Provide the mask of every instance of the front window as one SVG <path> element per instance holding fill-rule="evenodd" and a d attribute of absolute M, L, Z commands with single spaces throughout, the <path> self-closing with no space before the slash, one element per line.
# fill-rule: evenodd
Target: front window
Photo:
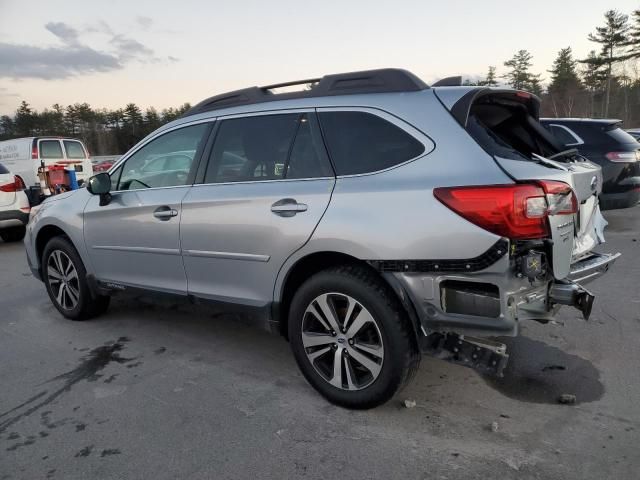
<path fill-rule="evenodd" d="M 117 190 L 132 190 L 186 185 L 196 153 L 205 139 L 204 135 L 208 128 L 208 124 L 202 123 L 171 131 L 151 141 L 126 160 L 122 167 L 118 169 L 121 173 L 118 183 Z"/>

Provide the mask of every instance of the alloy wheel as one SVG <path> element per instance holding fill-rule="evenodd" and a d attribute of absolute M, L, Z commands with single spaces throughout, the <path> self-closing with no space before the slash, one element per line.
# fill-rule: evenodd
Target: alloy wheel
<path fill-rule="evenodd" d="M 68 255 L 61 250 L 53 250 L 48 258 L 47 265 L 47 274 L 49 285 L 57 303 L 65 310 L 72 310 L 77 306 L 80 296 L 80 290 L 78 274 L 75 266 Z"/>
<path fill-rule="evenodd" d="M 363 305 L 351 296 L 338 293 L 328 293 L 317 296 L 308 306 L 303 317 L 301 335 L 305 353 L 309 361 L 320 376 L 333 386 L 343 390 L 360 390 L 369 386 L 378 378 L 384 359 L 384 348 L 382 336 L 377 321 Z"/>

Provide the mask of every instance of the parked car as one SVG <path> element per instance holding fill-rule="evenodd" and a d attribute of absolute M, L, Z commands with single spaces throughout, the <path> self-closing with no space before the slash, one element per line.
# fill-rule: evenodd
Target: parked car
<path fill-rule="evenodd" d="M 29 201 L 24 191 L 25 185 L 22 179 L 12 173 L 2 164 L 0 164 L 0 238 L 6 242 L 13 242 L 22 240 L 25 236 L 26 226 L 28 222 L 30 210 Z"/>
<path fill-rule="evenodd" d="M 93 168 L 93 172 L 95 173 L 103 171 L 108 171 L 117 161 L 121 156 L 119 155 L 108 155 L 106 156 L 93 156 L 91 159 Z"/>
<path fill-rule="evenodd" d="M 630 129 L 624 130 L 629 134 L 633 137 L 633 138 L 637 140 L 637 141 L 640 140 L 640 129 L 634 128 L 636 129 Z"/>
<path fill-rule="evenodd" d="M 300 92 L 272 93 L 280 85 L 251 88 L 211 97 L 144 139 L 107 172 L 94 175 L 85 189 L 52 197 L 33 210 L 25 242 L 32 273 L 43 281 L 53 304 L 67 319 L 82 320 L 105 311 L 113 294 L 141 289 L 218 303 L 252 312 L 268 328 L 288 338 L 296 360 L 306 379 L 331 402 L 351 408 L 369 408 L 387 401 L 413 376 L 424 353 L 500 376 L 508 358 L 505 346 L 486 337 L 517 335 L 521 323 L 534 320 L 548 323 L 562 304 L 576 307 L 587 319 L 594 297 L 580 285 L 603 274 L 620 254 L 594 253 L 593 248 L 603 241 L 604 220 L 598 208 L 601 168 L 564 149 L 537 121 L 539 99 L 523 91 L 477 87 L 430 87 L 405 70 L 386 69 L 324 76 Z M 170 167 L 149 175 L 140 170 L 151 158 L 190 151 L 186 176 Z"/>
<path fill-rule="evenodd" d="M 640 201 L 640 145 L 633 136 L 621 128 L 622 124 L 621 120 L 611 119 L 544 118 L 540 122 L 567 148 L 576 148 L 583 155 L 591 161 L 601 166 L 603 175 L 603 183 L 600 201 L 603 210 L 633 207 Z"/>
<path fill-rule="evenodd" d="M 116 162 L 108 161 L 102 161 L 104 162 L 94 163 L 93 166 L 93 172 L 95 173 L 108 171 L 113 165 Z"/>
<path fill-rule="evenodd" d="M 39 185 L 39 180 L 37 175 L 38 169 L 43 162 L 45 166 L 56 165 L 67 165 L 75 170 L 78 183 L 82 184 L 93 175 L 92 164 L 87 149 L 80 140 L 72 138 L 48 137 L 27 137 L 3 141 L 0 141 L 0 161 L 9 169 L 24 180 L 27 187 Z"/>

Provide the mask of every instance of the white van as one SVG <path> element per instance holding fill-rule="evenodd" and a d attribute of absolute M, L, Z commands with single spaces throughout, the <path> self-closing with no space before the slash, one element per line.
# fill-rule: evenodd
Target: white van
<path fill-rule="evenodd" d="M 88 180 L 94 173 L 87 149 L 80 140 L 71 138 L 53 137 L 25 137 L 0 142 L 0 162 L 14 174 L 20 176 L 27 187 L 39 185 L 37 172 L 42 160 L 46 166 L 57 164 L 68 165 L 76 170 L 76 176 L 79 184 Z"/>

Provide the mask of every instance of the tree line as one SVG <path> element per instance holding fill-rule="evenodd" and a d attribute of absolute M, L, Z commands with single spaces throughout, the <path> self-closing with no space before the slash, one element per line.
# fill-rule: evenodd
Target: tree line
<path fill-rule="evenodd" d="M 523 49 L 516 52 L 513 57 L 503 62 L 504 72 L 499 74 L 496 66 L 489 66 L 485 77 L 476 81 L 465 80 L 466 85 L 498 86 L 502 84 L 536 93 L 542 100 L 541 115 L 553 117 L 610 117 L 622 119 L 627 127 L 640 127 L 640 9 L 632 12 L 630 16 L 615 10 L 605 11 L 603 24 L 587 35 L 588 40 L 594 43 L 595 48 L 584 58 L 577 58 L 569 45 L 560 49 L 548 72 L 548 79 L 532 71 L 533 57 L 529 51 Z M 120 154 L 125 152 L 145 136 L 160 126 L 177 118 L 190 108 L 188 102 L 177 108 L 165 109 L 159 112 L 151 106 L 144 111 L 132 102 L 123 108 L 114 110 L 94 109 L 87 103 L 77 103 L 63 108 L 59 103 L 38 113 L 24 100 L 13 117 L 7 115 L 0 117 L 0 140 L 26 136 L 53 135 L 70 136 L 82 139 L 93 155 Z"/>
<path fill-rule="evenodd" d="M 476 82 L 467 81 L 466 84 L 497 86 L 501 77 L 508 86 L 533 92 L 542 99 L 541 115 L 553 117 L 610 117 L 622 119 L 627 127 L 640 126 L 640 70 L 638 64 L 640 57 L 640 9 L 632 12 L 630 16 L 615 10 L 605 11 L 603 24 L 587 35 L 588 40 L 594 43 L 596 48 L 590 51 L 585 58 L 577 58 L 569 45 L 560 49 L 548 72 L 548 84 L 544 88 L 542 74 L 532 72 L 533 56 L 526 50 L 520 50 L 502 64 L 508 70 L 498 78 L 495 66 L 490 66 L 485 78 Z"/>
<path fill-rule="evenodd" d="M 93 109 L 88 103 L 78 103 L 64 107 L 58 104 L 39 112 L 31 108 L 27 101 L 23 101 L 12 118 L 7 115 L 0 117 L 0 140 L 30 136 L 66 136 L 80 138 L 85 144 L 92 155 L 108 155 L 124 153 L 144 137 L 162 125 L 178 118 L 190 108 L 188 102 L 177 108 L 169 108 L 158 112 L 153 106 L 144 111 L 134 103 L 127 104 L 124 108 L 112 110 L 104 109 Z"/>

